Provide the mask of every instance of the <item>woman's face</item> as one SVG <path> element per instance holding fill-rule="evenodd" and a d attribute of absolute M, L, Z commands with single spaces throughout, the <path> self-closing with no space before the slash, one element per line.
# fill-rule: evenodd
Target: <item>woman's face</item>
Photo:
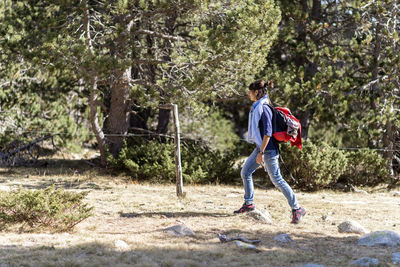
<path fill-rule="evenodd" d="M 248 95 L 250 99 L 250 100 L 254 102 L 257 101 L 256 95 L 257 97 L 257 91 L 249 90 L 248 91 Z"/>

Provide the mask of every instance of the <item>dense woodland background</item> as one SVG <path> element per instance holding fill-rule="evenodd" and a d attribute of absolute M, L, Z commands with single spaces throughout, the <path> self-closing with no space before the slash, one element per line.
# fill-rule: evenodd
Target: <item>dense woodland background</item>
<path fill-rule="evenodd" d="M 299 1 L 245 0 L 217 0 L 211 1 L 189 0 L 133 0 L 105 1 L 99 0 L 15 1 L 0 1 L 0 143 L 3 153 L 15 139 L 24 142 L 43 136 L 54 135 L 57 145 L 75 151 L 87 146 L 99 149 L 101 157 L 96 164 L 124 172 L 138 180 L 174 181 L 174 164 L 171 113 L 159 106 L 170 103 L 178 103 L 183 141 L 182 156 L 185 182 L 200 183 L 232 182 L 238 175 L 238 159 L 249 154 L 251 147 L 242 140 L 247 129 L 248 110 L 251 104 L 246 96 L 248 84 L 257 79 L 273 80 L 275 88 L 268 92 L 274 104 L 289 107 L 302 122 L 303 151 L 283 145 L 281 154 L 296 180 L 289 181 L 303 188 L 314 189 L 332 186 L 338 183 L 353 185 L 373 185 L 384 182 L 393 187 L 400 179 L 400 43 L 400 4 L 396 1 L 337 1 L 303 0 Z"/>

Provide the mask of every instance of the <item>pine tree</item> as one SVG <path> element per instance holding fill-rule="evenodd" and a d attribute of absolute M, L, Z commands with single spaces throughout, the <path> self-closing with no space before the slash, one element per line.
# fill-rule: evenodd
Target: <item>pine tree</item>
<path fill-rule="evenodd" d="M 102 157 L 102 163 L 105 164 L 106 148 L 115 157 L 120 150 L 130 126 L 130 115 L 133 119 L 141 117 L 141 125 L 146 126 L 146 118 L 152 110 L 158 110 L 159 104 L 174 102 L 180 105 L 191 105 L 237 93 L 244 87 L 265 64 L 265 59 L 273 40 L 277 34 L 277 25 L 280 19 L 280 12 L 271 0 L 267 1 L 248 0 L 244 1 L 200 1 L 196 0 L 184 1 L 173 0 L 157 1 L 144 0 L 130 1 L 70 1 L 57 2 L 29 1 L 19 1 L 17 7 L 10 8 L 8 21 L 16 20 L 23 12 L 26 19 L 20 28 L 27 33 L 24 39 L 28 46 L 21 54 L 23 59 L 34 66 L 39 63 L 49 72 L 69 72 L 76 87 L 84 85 L 89 104 L 92 129 L 97 139 Z M 165 131 L 166 127 L 165 119 L 169 116 L 160 111 L 159 120 L 159 131 Z M 22 47 L 22 41 L 17 40 L 16 44 Z"/>
<path fill-rule="evenodd" d="M 279 1 L 282 12 L 282 21 L 280 25 L 280 35 L 269 56 L 265 76 L 276 80 L 279 90 L 271 93 L 278 103 L 287 104 L 302 119 L 303 137 L 308 138 L 310 128 L 314 140 L 329 140 L 333 145 L 349 147 L 366 147 L 386 150 L 384 154 L 389 163 L 388 167 L 393 175 L 393 166 L 398 160 L 393 152 L 398 146 L 399 131 L 398 124 L 399 94 L 398 70 L 399 66 L 398 25 L 397 20 L 399 8 L 395 1 L 369 1 Z"/>

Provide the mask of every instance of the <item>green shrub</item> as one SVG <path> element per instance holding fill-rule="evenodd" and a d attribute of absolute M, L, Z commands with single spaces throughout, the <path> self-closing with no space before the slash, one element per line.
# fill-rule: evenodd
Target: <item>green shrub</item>
<path fill-rule="evenodd" d="M 156 140 L 147 140 L 143 138 L 132 138 L 125 142 L 125 144 L 119 155 L 116 159 L 111 156 L 108 157 L 108 161 L 115 170 L 124 170 L 129 172 L 133 179 L 150 181 L 155 182 L 173 182 L 176 180 L 175 171 L 174 142 L 161 143 Z M 181 155 L 183 178 L 186 183 L 212 183 L 216 182 L 229 183 L 238 175 L 238 171 L 233 168 L 235 156 L 235 151 L 223 153 L 216 150 L 215 151 L 204 145 L 184 140 L 181 145 Z"/>
<path fill-rule="evenodd" d="M 130 139 L 126 141 L 123 148 L 119 154 L 118 158 L 114 159 L 110 154 L 108 157 L 108 161 L 115 170 L 127 170 L 133 179 L 142 180 L 147 180 L 155 182 L 168 181 L 172 181 L 173 177 L 175 177 L 174 152 L 174 147 L 173 143 L 160 143 L 157 141 L 148 141 L 140 137 L 138 138 Z"/>
<path fill-rule="evenodd" d="M 348 166 L 346 170 L 340 178 L 340 181 L 346 184 L 358 185 L 362 186 L 367 185 L 371 186 L 376 185 L 379 183 L 388 181 L 388 177 L 387 161 L 379 154 L 373 150 L 360 150 L 356 151 L 347 153 L 348 162 Z"/>
<path fill-rule="evenodd" d="M 345 152 L 329 146 L 326 143 L 316 144 L 306 141 L 303 144 L 303 149 L 301 150 L 295 147 L 291 147 L 286 144 L 281 146 L 282 157 L 288 168 L 298 182 L 300 187 L 310 190 L 315 190 L 321 188 L 327 187 L 337 182 L 338 179 L 346 170 L 348 162 Z"/>
<path fill-rule="evenodd" d="M 347 184 L 363 186 L 365 185 L 372 186 L 382 182 L 386 182 L 388 178 L 388 172 L 385 159 L 380 154 L 373 150 L 361 150 L 353 152 L 348 152 L 331 147 L 325 143 L 313 143 L 306 141 L 303 145 L 303 150 L 292 148 L 286 144 L 281 146 L 282 156 L 290 171 L 298 182 L 301 188 L 314 190 L 320 188 L 327 187 L 339 182 Z"/>
<path fill-rule="evenodd" d="M 193 109 L 189 107 L 182 110 L 183 111 L 180 115 L 180 123 L 182 135 L 186 138 L 197 140 L 205 141 L 213 150 L 217 150 L 224 153 L 226 151 L 235 149 L 235 142 L 238 141 L 238 137 L 234 131 L 234 124 L 232 119 L 228 119 L 223 116 L 221 111 L 216 107 L 200 104 L 202 108 Z M 170 126 L 172 131 L 173 124 L 171 122 Z"/>
<path fill-rule="evenodd" d="M 69 231 L 77 224 L 90 216 L 92 208 L 81 202 L 89 192 L 76 193 L 72 192 L 68 192 L 62 189 L 55 189 L 53 186 L 48 188 L 39 190 L 31 190 L 21 189 L 10 192 L 0 192 L 0 229 L 5 229 L 12 225 L 21 225 L 21 229 L 26 230 L 35 231 L 45 229 L 57 232 L 65 231 Z"/>
<path fill-rule="evenodd" d="M 234 150 L 223 153 L 218 150 L 212 150 L 209 146 L 196 144 L 192 142 L 186 142 L 183 147 L 182 152 L 183 171 L 185 180 L 188 182 L 197 183 L 230 183 L 239 175 L 239 171 L 234 168 L 235 160 L 237 156 Z"/>

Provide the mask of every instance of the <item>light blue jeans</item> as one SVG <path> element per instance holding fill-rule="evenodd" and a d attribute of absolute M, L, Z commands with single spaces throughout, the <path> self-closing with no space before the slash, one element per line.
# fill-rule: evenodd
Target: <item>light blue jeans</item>
<path fill-rule="evenodd" d="M 299 206 L 294 193 L 291 188 L 283 178 L 280 171 L 278 159 L 279 157 L 279 152 L 275 150 L 266 150 L 264 156 L 264 168 L 266 172 L 268 172 L 270 179 L 275 186 L 277 188 L 283 193 L 287 200 L 289 205 L 293 209 L 297 209 L 301 206 Z M 245 192 L 244 197 L 246 204 L 254 203 L 254 189 L 252 175 L 259 166 L 256 161 L 256 158 L 260 148 L 256 148 L 251 154 L 246 161 L 241 171 L 241 175 L 243 182 Z"/>

